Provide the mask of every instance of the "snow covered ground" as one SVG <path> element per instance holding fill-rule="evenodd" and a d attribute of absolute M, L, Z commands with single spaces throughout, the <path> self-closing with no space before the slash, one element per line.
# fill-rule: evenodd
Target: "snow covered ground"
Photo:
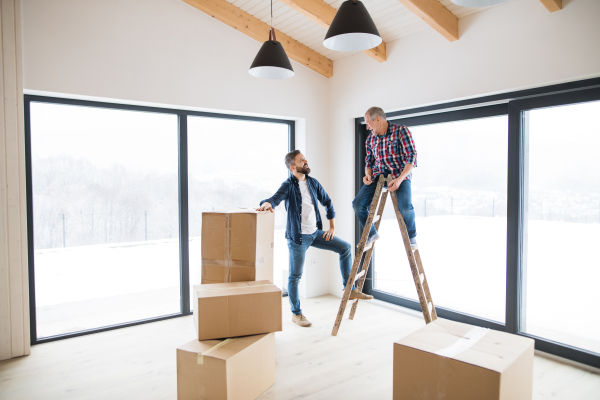
<path fill-rule="evenodd" d="M 40 250 L 35 252 L 35 270 L 38 336 L 43 337 L 127 322 L 179 312 L 179 249 L 177 240 L 153 241 Z M 597 288 L 600 278 L 600 224 L 587 224 L 534 220 L 529 223 L 528 263 L 527 267 L 526 332 L 600 353 L 600 292 Z M 505 302 L 506 236 L 506 218 L 458 216 L 417 217 L 418 239 L 424 266 L 435 304 L 504 323 Z M 416 293 L 395 220 L 385 219 L 380 228 L 383 237 L 376 244 L 376 289 L 416 299 Z M 288 267 L 287 245 L 283 230 L 275 230 L 275 283 L 281 287 L 281 270 Z M 190 239 L 190 260 L 191 282 L 200 282 L 200 237 Z"/>

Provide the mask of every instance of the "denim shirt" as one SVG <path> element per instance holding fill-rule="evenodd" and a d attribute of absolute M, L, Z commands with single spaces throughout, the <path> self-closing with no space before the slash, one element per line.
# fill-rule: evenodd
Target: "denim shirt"
<path fill-rule="evenodd" d="M 285 207 L 287 211 L 287 220 L 285 237 L 297 244 L 302 244 L 301 222 L 302 206 L 302 198 L 298 179 L 292 174 L 280 187 L 272 197 L 261 201 L 260 205 L 268 201 L 274 209 L 282 200 L 285 200 Z M 323 227 L 322 220 L 317 204 L 317 199 L 326 209 L 327 220 L 332 220 L 335 216 L 335 212 L 330 198 L 318 181 L 310 176 L 306 175 L 306 179 L 315 211 L 317 222 L 317 228 L 322 231 Z"/>

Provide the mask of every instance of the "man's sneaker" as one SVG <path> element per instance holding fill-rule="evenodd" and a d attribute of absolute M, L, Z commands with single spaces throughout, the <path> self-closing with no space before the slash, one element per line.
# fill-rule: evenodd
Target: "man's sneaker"
<path fill-rule="evenodd" d="M 369 249 L 370 249 L 374 242 L 380 238 L 380 236 L 378 232 L 377 231 L 374 235 L 370 235 L 367 240 L 365 246 L 365 251 Z M 358 247 L 360 245 L 357 245 L 357 249 Z"/>
<path fill-rule="evenodd" d="M 293 314 L 292 317 L 292 321 L 302 327 L 309 327 L 313 324 L 309 321 L 308 321 L 306 317 L 302 314 L 297 315 Z"/>
<path fill-rule="evenodd" d="M 353 289 L 351 293 L 349 299 L 349 300 L 353 300 L 357 299 L 362 300 L 368 300 L 373 299 L 373 296 L 365 294 L 361 292 L 357 289 Z"/>
<path fill-rule="evenodd" d="M 410 238 L 411 249 L 412 248 L 414 250 L 418 249 L 417 240 L 416 242 L 416 237 L 412 237 L 414 238 Z"/>

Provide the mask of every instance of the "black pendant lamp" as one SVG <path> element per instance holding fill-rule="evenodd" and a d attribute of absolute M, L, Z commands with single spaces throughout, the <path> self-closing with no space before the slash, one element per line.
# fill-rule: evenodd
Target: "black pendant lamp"
<path fill-rule="evenodd" d="M 357 0 L 346 0 L 339 8 L 325 37 L 323 44 L 327 48 L 338 51 L 361 51 L 370 49 L 376 47 L 382 43 L 382 39 L 373 21 L 363 3 Z"/>
<path fill-rule="evenodd" d="M 269 40 L 264 43 L 255 58 L 248 72 L 253 76 L 266 79 L 282 79 L 291 78 L 295 74 L 289 59 L 283 47 L 280 42 L 276 41 L 275 31 L 272 25 L 272 0 L 271 1 L 271 27 L 269 35 Z"/>

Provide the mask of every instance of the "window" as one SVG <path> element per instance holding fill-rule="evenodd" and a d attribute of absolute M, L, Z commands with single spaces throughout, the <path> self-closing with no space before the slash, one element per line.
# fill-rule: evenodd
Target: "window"
<path fill-rule="evenodd" d="M 600 368 L 600 327 L 595 316 L 600 310 L 600 298 L 597 286 L 600 270 L 600 162 L 597 156 L 600 146 L 600 78 L 585 80 L 388 113 L 388 118 L 412 129 L 418 153 L 418 166 L 415 170 L 412 189 L 420 251 L 438 317 L 534 338 L 535 349 Z M 388 209 L 381 224 L 382 238 L 378 241 L 364 290 L 382 300 L 420 311 L 404 250 L 392 248 L 400 239 Z M 362 118 L 356 118 L 356 193 L 361 188 L 364 171 L 364 144 L 368 135 Z M 465 163 L 460 156 L 465 151 L 471 155 Z M 356 243 L 361 234 L 356 220 Z"/>
<path fill-rule="evenodd" d="M 30 284 L 30 320 L 32 344 L 191 314 L 190 285 L 200 282 L 201 260 L 200 248 L 201 212 L 216 209 L 247 207 L 257 207 L 260 200 L 270 196 L 288 176 L 283 161 L 284 156 L 294 145 L 294 122 L 282 120 L 25 95 L 25 135 L 27 172 L 28 244 Z M 284 234 L 286 216 L 284 207 L 278 207 L 275 224 L 275 266 L 287 265 L 287 250 Z M 281 269 L 274 271 L 275 283 L 281 284 Z"/>
<path fill-rule="evenodd" d="M 261 200 L 271 197 L 288 176 L 283 157 L 289 150 L 289 124 L 197 117 L 188 117 L 188 155 L 189 175 L 188 179 L 190 238 L 190 285 L 201 284 L 201 248 L 202 212 L 217 210 L 244 208 L 257 208 Z M 288 264 L 288 251 L 285 237 L 286 215 L 284 204 L 275 209 L 274 282 L 281 288 L 281 267 Z"/>
<path fill-rule="evenodd" d="M 600 354 L 600 323 L 596 317 L 600 312 L 600 291 L 597 286 L 600 281 L 600 160 L 597 155 L 600 150 L 600 101 L 532 110 L 525 113 L 529 144 L 526 252 L 526 286 L 524 291 L 525 309 L 523 331 L 533 335 L 594 352 Z"/>
<path fill-rule="evenodd" d="M 506 180 L 508 132 L 508 116 L 498 116 L 489 118 L 458 121 L 428 125 L 409 126 L 417 149 L 417 167 L 413 170 L 412 199 L 416 214 L 417 236 L 420 252 L 435 305 L 503 323 L 505 314 L 506 240 Z M 387 203 L 380 229 L 382 236 L 376 247 L 374 267 L 375 274 L 374 289 L 417 300 L 417 295 L 407 258 L 402 245 L 398 248 L 397 243 L 403 243 L 391 201 Z"/>
<path fill-rule="evenodd" d="M 177 162 L 177 116 L 173 115 L 34 102 L 31 106 L 31 159 L 33 202 L 35 301 L 38 338 L 60 335 L 180 312 Z"/>

